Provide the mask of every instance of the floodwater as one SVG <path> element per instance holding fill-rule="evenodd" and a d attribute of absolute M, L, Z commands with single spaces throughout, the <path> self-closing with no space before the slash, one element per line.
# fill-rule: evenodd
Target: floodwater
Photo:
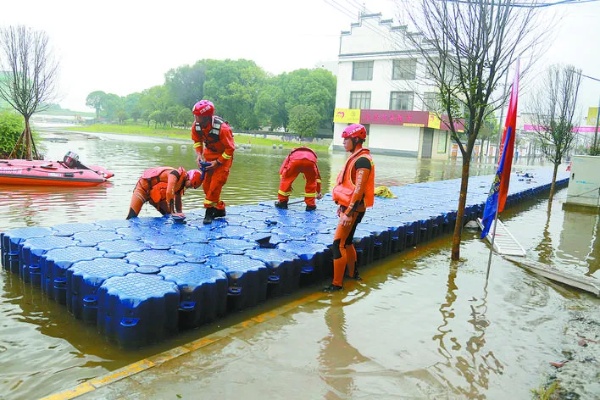
<path fill-rule="evenodd" d="M 183 360 L 173 366 L 174 378 L 167 373 L 144 390 L 154 398 L 208 398 L 225 397 L 308 399 L 402 398 L 419 399 L 530 399 L 532 390 L 543 386 L 553 371 L 548 362 L 560 360 L 564 328 L 571 310 L 600 306 L 596 297 L 545 281 L 494 255 L 487 280 L 489 247 L 478 238 L 478 231 L 464 230 L 460 262 L 451 263 L 449 235 L 375 263 L 361 271 L 363 282 L 348 282 L 343 293 L 318 297 L 262 324 L 256 324 L 216 344 L 197 350 L 200 359 L 192 365 Z M 0 272 L 0 399 L 33 399 L 56 393 L 139 360 L 212 333 L 319 290 L 319 286 L 262 305 L 156 345 L 136 351 L 123 351 L 96 334 L 94 328 L 70 316 L 64 308 L 5 270 Z M 65 223 L 125 218 L 134 185 L 143 169 L 158 165 L 194 167 L 194 153 L 189 142 L 103 134 L 45 134 L 47 159 L 61 159 L 68 149 L 79 154 L 82 163 L 103 165 L 116 173 L 109 184 L 85 189 L 29 188 L 0 186 L 0 231 L 27 226 L 50 226 Z M 559 191 L 549 213 L 545 199 L 532 200 L 502 213 L 501 219 L 528 252 L 528 258 L 579 274 L 599 275 L 598 215 L 562 210 L 567 190 Z M 279 167 L 287 150 L 254 147 L 238 150 L 223 198 L 229 206 L 276 200 Z M 460 177 L 460 164 L 376 156 L 377 184 L 390 186 Z M 319 154 L 324 187 L 328 188 L 345 160 L 343 154 Z M 202 191 L 189 190 L 184 197 L 184 210 L 202 207 Z M 493 174 L 493 166 L 473 166 L 472 174 Z M 155 209 L 145 206 L 140 216 L 157 216 Z M 54 137 L 69 137 L 67 144 L 49 141 Z M 251 138 L 240 136 L 237 144 L 246 144 Z M 297 181 L 296 190 L 301 193 L 304 185 Z M 136 398 L 135 392 L 122 397 Z"/>

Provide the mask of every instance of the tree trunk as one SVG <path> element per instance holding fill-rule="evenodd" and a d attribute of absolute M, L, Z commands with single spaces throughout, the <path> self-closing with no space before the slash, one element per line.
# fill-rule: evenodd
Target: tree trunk
<path fill-rule="evenodd" d="M 550 189 L 549 198 L 549 203 L 552 203 L 555 190 L 555 185 L 559 164 L 555 163 L 554 165 L 553 172 L 552 181 Z"/>
<path fill-rule="evenodd" d="M 26 158 L 27 160 L 31 160 L 33 159 L 32 154 L 32 144 L 31 129 L 29 121 L 29 118 L 26 117 L 25 120 L 25 148 Z"/>
<path fill-rule="evenodd" d="M 465 213 L 465 209 L 467 196 L 469 176 L 470 160 L 470 156 L 464 157 L 463 155 L 463 162 L 461 178 L 461 183 L 456 221 L 452 241 L 451 260 L 458 261 L 460 257 L 460 248 L 463 225 L 463 221 Z"/>

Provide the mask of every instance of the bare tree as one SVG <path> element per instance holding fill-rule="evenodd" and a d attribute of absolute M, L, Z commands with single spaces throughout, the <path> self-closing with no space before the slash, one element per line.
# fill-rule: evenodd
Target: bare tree
<path fill-rule="evenodd" d="M 426 62 L 429 76 L 438 90 L 442 111 L 447 117 L 447 121 L 452 139 L 457 144 L 462 156 L 461 184 L 457 210 L 457 215 L 452 244 L 452 260 L 459 260 L 463 219 L 467 197 L 470 164 L 475 143 L 487 117 L 502 105 L 509 92 L 503 86 L 501 99 L 494 100 L 494 92 L 502 86 L 501 82 L 517 59 L 537 48 L 545 34 L 535 32 L 532 27 L 549 25 L 536 23 L 537 15 L 535 8 L 515 7 L 514 0 L 499 0 L 491 2 L 487 0 L 443 1 L 419 0 L 418 5 L 413 1 L 407 2 L 406 14 L 419 33 L 406 36 Z"/>
<path fill-rule="evenodd" d="M 577 70 L 572 66 L 553 65 L 548 68 L 540 88 L 534 96 L 528 108 L 532 118 L 534 134 L 540 144 L 540 148 L 545 158 L 554 164 L 553 175 L 549 198 L 550 204 L 553 198 L 558 167 L 562 162 L 564 157 L 571 149 L 575 136 L 573 130 L 576 108 L 581 80 L 581 70 Z"/>
<path fill-rule="evenodd" d="M 25 118 L 25 129 L 19 141 L 27 159 L 39 158 L 33 140 L 31 132 L 30 119 L 33 114 L 46 110 L 55 96 L 55 86 L 58 70 L 58 65 L 54 60 L 50 49 L 48 35 L 43 31 L 36 31 L 24 26 L 11 26 L 4 28 L 0 28 L 0 71 L 3 71 L 3 77 L 0 83 L 0 97 L 7 102 L 19 113 Z"/>

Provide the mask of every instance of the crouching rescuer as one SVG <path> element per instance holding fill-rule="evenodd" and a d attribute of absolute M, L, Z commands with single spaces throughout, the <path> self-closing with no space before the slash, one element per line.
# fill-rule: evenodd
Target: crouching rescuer
<path fill-rule="evenodd" d="M 233 161 L 233 154 L 235 150 L 235 144 L 232 131 L 228 123 L 218 116 L 214 115 L 215 109 L 213 103 L 207 100 L 201 100 L 196 103 L 192 109 L 195 121 L 192 127 L 191 137 L 194 143 L 194 149 L 196 153 L 198 165 L 202 167 L 205 172 L 203 188 L 205 194 L 204 205 L 206 210 L 203 224 L 211 224 L 214 218 L 226 216 L 225 204 L 220 198 L 223 187 L 227 181 Z"/>
<path fill-rule="evenodd" d="M 158 211 L 163 215 L 172 214 L 177 214 L 182 215 L 182 198 L 186 188 L 197 188 L 202 184 L 203 176 L 201 171 L 194 169 L 187 171 L 181 167 L 177 169 L 165 166 L 152 168 L 145 170 L 139 179 L 134 189 L 130 204 L 129 212 L 126 219 L 137 217 L 143 205 L 148 201 Z"/>
<path fill-rule="evenodd" d="M 305 197 L 306 211 L 314 211 L 316 208 L 316 199 L 322 199 L 321 188 L 321 177 L 317 162 L 318 160 L 317 154 L 311 149 L 307 147 L 299 147 L 293 149 L 284 160 L 279 171 L 280 175 L 280 184 L 278 192 L 278 200 L 274 206 L 281 209 L 287 209 L 289 197 L 292 193 L 292 185 L 299 174 L 303 174 L 305 178 Z"/>
<path fill-rule="evenodd" d="M 375 168 L 369 149 L 362 148 L 368 133 L 362 124 L 350 124 L 342 133 L 344 149 L 350 154 L 343 168 L 338 175 L 332 194 L 333 200 L 339 205 L 337 212 L 339 219 L 334 236 L 334 240 L 332 248 L 333 256 L 333 277 L 332 284 L 326 287 L 323 291 L 330 292 L 342 290 L 345 271 L 351 279 L 359 280 L 360 276 L 356 267 L 357 253 L 353 243 L 353 239 L 356 228 L 363 218 L 367 207 L 372 207 L 374 203 L 374 190 Z"/>

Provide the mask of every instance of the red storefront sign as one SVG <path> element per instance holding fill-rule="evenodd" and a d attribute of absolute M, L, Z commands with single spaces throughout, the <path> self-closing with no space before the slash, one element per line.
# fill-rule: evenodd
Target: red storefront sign
<path fill-rule="evenodd" d="M 360 124 L 398 125 L 426 127 L 428 122 L 429 113 L 425 111 L 409 111 L 387 110 L 366 110 L 362 109 L 360 115 Z"/>

